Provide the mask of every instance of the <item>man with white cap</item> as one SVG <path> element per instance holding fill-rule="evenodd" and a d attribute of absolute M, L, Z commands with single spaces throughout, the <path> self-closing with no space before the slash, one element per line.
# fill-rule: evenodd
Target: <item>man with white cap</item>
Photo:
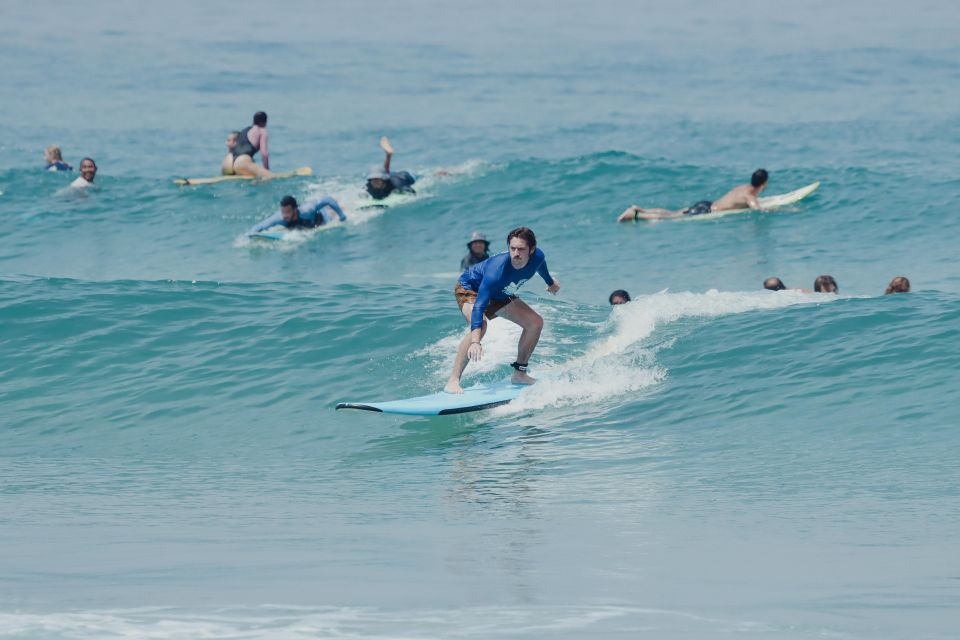
<path fill-rule="evenodd" d="M 475 230 L 467 243 L 469 253 L 462 259 L 460 267 L 462 272 L 490 257 L 489 250 L 490 243 L 484 234 Z"/>

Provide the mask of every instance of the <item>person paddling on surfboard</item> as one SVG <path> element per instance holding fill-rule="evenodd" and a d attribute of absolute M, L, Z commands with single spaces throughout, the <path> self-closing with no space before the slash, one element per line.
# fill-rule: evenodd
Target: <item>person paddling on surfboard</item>
<path fill-rule="evenodd" d="M 267 116 L 265 112 L 260 111 L 254 114 L 252 125 L 239 131 L 234 146 L 227 155 L 232 157 L 232 161 L 228 162 L 228 158 L 224 159 L 222 170 L 225 175 L 248 175 L 266 179 L 275 176 L 270 170 L 268 145 Z M 263 168 L 259 167 L 254 160 L 254 155 L 259 152 L 261 153 Z M 230 147 L 230 142 L 228 137 L 228 150 Z"/>
<path fill-rule="evenodd" d="M 508 252 L 498 254 L 472 267 L 460 276 L 454 290 L 456 300 L 470 328 L 459 346 L 451 375 L 444 388 L 447 393 L 464 393 L 460 381 L 468 360 L 480 361 L 483 352 L 481 341 L 486 331 L 488 318 L 502 317 L 521 326 L 523 330 L 519 340 L 517 360 L 511 365 L 515 370 L 510 380 L 515 384 L 533 384 L 536 380 L 526 373 L 529 359 L 539 340 L 543 325 L 543 318 L 516 296 L 517 290 L 537 272 L 547 284 L 547 291 L 555 295 L 561 285 L 550 275 L 543 252 L 537 248 L 534 232 L 527 227 L 518 227 L 507 235 Z"/>
<path fill-rule="evenodd" d="M 329 209 L 336 214 L 341 222 L 346 221 L 346 216 L 335 199 L 329 196 L 318 200 L 310 201 L 301 206 L 293 196 L 287 195 L 280 200 L 280 211 L 253 227 L 249 233 L 255 234 L 275 226 L 281 226 L 289 229 L 312 228 L 324 225 L 334 220 L 332 214 L 324 209 Z"/>
<path fill-rule="evenodd" d="M 753 173 L 749 184 L 738 185 L 716 201 L 701 201 L 688 208 L 680 210 L 672 210 L 657 208 L 642 208 L 634 204 L 624 211 L 618 218 L 618 223 L 633 220 L 655 220 L 678 217 L 686 215 L 700 215 L 715 212 L 738 209 L 761 209 L 758 197 L 767 185 L 768 179 L 768 172 L 764 169 L 759 169 Z"/>
<path fill-rule="evenodd" d="M 366 183 L 366 190 L 373 199 L 382 200 L 394 192 L 412 194 L 416 193 L 412 186 L 416 181 L 415 177 L 406 171 L 391 172 L 391 161 L 394 150 L 387 137 L 383 136 L 380 140 L 380 146 L 385 153 L 385 159 L 381 170 L 378 168 L 369 174 Z"/>

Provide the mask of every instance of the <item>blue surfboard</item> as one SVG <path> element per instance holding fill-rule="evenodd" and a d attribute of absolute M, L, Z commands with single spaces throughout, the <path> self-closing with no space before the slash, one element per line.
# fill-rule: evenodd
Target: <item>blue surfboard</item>
<path fill-rule="evenodd" d="M 506 404 L 516 398 L 527 385 L 515 385 L 508 379 L 494 383 L 474 385 L 465 389 L 463 394 L 451 394 L 442 391 L 434 394 L 406 399 L 380 402 L 345 402 L 337 404 L 336 409 L 353 409 L 396 414 L 428 416 L 433 415 L 448 415 L 483 410 Z"/>

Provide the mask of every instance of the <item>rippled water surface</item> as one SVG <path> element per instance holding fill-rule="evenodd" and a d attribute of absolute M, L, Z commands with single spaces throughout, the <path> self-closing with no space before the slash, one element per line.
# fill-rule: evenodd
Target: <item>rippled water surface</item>
<path fill-rule="evenodd" d="M 732 8 L 695 0 L 661 5 L 628 2 L 308 3 L 110 3 L 5 5 L 0 11 L 5 135 L 0 149 L 0 516 L 0 636 L 20 638 L 774 638 L 956 638 L 960 592 L 960 272 L 957 268 L 959 11 L 953 2 L 741 3 Z M 463 327 L 451 293 L 468 236 L 478 229 L 501 251 L 509 228 L 532 226 L 562 289 L 554 299 L 535 278 L 521 294 L 547 321 L 532 365 L 542 381 L 512 404 L 482 413 L 429 419 L 333 411 L 337 401 L 419 396 L 442 386 Z M 770 170 L 770 195 L 821 180 L 819 191 L 788 209 L 711 220 L 617 225 L 614 218 L 629 204 L 678 208 L 719 195 L 761 166 Z M 176 187 L 173 178 L 216 174 L 226 136 L 260 108 L 270 113 L 271 162 L 278 170 L 312 165 L 314 176 L 269 183 Z M 338 197 L 348 214 L 347 225 L 277 243 L 250 242 L 244 234 L 286 195 Z M 362 183 L 384 133 L 398 150 L 393 165 L 419 175 L 417 198 L 387 210 L 363 209 Z M 501 320 L 491 323 L 485 361 L 468 369 L 467 383 L 506 377 L 520 331 Z M 85 154 L 99 161 L 98 187 L 83 195 L 65 189 L 73 176 L 42 173 L 42 149 L 56 142 L 75 166 Z M 841 295 L 762 291 L 767 275 L 806 289 L 824 272 L 837 277 Z M 881 296 L 895 274 L 911 278 L 910 295 Z M 608 293 L 628 289 L 635 301 L 610 311 Z"/>

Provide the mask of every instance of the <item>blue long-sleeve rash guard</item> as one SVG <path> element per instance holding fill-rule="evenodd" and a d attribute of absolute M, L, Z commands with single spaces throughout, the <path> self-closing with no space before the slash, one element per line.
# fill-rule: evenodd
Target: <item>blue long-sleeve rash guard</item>
<path fill-rule="evenodd" d="M 326 197 L 319 200 L 307 202 L 298 207 L 299 212 L 298 219 L 290 223 L 284 222 L 281 212 L 277 212 L 251 229 L 250 233 L 258 233 L 274 226 L 281 226 L 289 228 L 311 228 L 325 224 L 332 220 L 332 216 L 328 217 L 322 210 L 326 207 L 331 207 L 341 221 L 347 220 L 345 214 L 333 198 Z"/>
<path fill-rule="evenodd" d="M 525 267 L 518 270 L 513 267 L 508 252 L 500 253 L 471 267 L 461 275 L 459 281 L 462 287 L 477 292 L 477 298 L 472 311 L 471 322 L 471 330 L 482 328 L 484 312 L 490 300 L 505 300 L 516 294 L 517 290 L 537 272 L 550 287 L 555 283 L 548 269 L 544 254 L 538 247 Z"/>

